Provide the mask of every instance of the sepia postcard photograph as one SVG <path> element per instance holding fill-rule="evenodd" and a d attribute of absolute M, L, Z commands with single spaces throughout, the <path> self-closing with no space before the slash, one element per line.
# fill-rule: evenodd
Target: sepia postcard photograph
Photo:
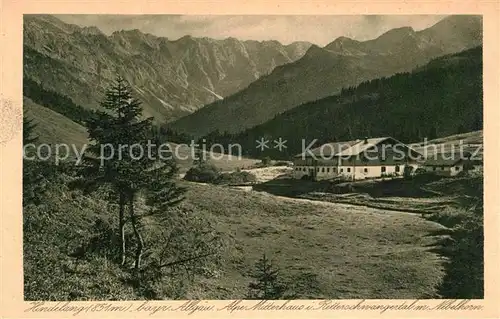
<path fill-rule="evenodd" d="M 481 12 L 378 13 L 230 14 L 180 14 L 164 11 L 130 14 L 67 11 L 55 13 L 21 13 L 22 69 L 19 73 L 19 103 L 4 100 L 1 108 L 19 104 L 19 152 L 19 213 L 22 294 L 25 316 L 61 311 L 65 315 L 96 315 L 130 310 L 113 304 L 134 301 L 132 310 L 148 315 L 173 310 L 209 315 L 211 310 L 266 310 L 275 311 L 316 310 L 371 310 L 368 300 L 392 300 L 394 306 L 380 306 L 374 314 L 395 310 L 471 311 L 484 309 L 476 301 L 485 299 L 485 214 L 485 189 L 485 98 L 485 18 Z M 173 306 L 152 306 L 155 301 L 185 301 Z M 205 301 L 232 301 L 215 308 Z M 2 188 L 8 188 L 7 178 L 2 177 Z M 437 300 L 432 306 L 425 306 L 425 300 Z M 342 306 L 337 300 L 355 300 Z M 90 301 L 93 308 L 78 308 Z"/>

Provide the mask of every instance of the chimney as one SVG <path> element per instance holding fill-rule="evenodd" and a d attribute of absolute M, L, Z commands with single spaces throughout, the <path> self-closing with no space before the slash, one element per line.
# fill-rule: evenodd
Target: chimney
<path fill-rule="evenodd" d="M 368 137 L 365 137 L 364 139 L 364 143 L 367 144 L 368 142 Z"/>

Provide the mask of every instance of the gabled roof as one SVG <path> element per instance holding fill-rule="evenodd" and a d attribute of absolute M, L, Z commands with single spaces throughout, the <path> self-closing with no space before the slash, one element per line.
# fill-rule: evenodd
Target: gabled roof
<path fill-rule="evenodd" d="M 455 152 L 457 153 L 437 153 L 432 155 L 425 160 L 424 165 L 427 166 L 453 166 L 459 163 L 459 162 L 467 160 L 460 152 Z"/>
<path fill-rule="evenodd" d="M 355 156 L 377 145 L 386 140 L 391 139 L 390 137 L 382 137 L 378 138 L 372 138 L 361 140 L 357 143 L 353 145 L 349 148 L 344 150 L 337 155 L 342 156 Z"/>
<path fill-rule="evenodd" d="M 356 156 L 381 143 L 388 140 L 392 140 L 396 144 L 405 144 L 391 137 L 378 137 L 376 138 L 361 139 L 342 142 L 327 143 L 322 145 L 319 147 L 310 150 L 310 152 L 316 156 L 322 155 L 324 157 L 340 156 L 344 157 L 351 156 Z M 306 152 L 305 154 L 303 153 L 297 155 L 294 157 L 307 157 L 311 155 Z M 413 149 L 406 145 L 410 150 L 420 155 L 422 155 Z"/>
<path fill-rule="evenodd" d="M 330 156 L 339 154 L 344 151 L 350 148 L 359 142 L 358 140 L 354 140 L 350 141 L 338 142 L 328 143 L 324 144 L 319 147 L 310 150 L 315 155 L 321 155 L 321 150 L 323 147 L 323 156 L 328 157 Z M 301 156 L 305 153 L 302 153 L 295 156 L 296 157 L 303 157 Z"/>

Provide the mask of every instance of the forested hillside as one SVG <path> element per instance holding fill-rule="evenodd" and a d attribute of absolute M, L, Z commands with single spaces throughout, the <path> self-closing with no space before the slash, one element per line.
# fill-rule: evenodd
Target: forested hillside
<path fill-rule="evenodd" d="M 301 152 L 302 139 L 306 139 L 306 146 L 315 139 L 320 143 L 378 136 L 391 136 L 404 142 L 412 142 L 482 129 L 483 102 L 482 97 L 482 47 L 477 47 L 460 53 L 446 56 L 433 60 L 429 64 L 410 73 L 402 73 L 389 77 L 364 82 L 358 86 L 343 89 L 340 94 L 305 104 L 276 116 L 274 119 L 238 134 L 231 134 L 215 131 L 204 137 L 209 145 L 216 142 L 224 144 L 240 143 L 249 155 L 259 156 L 270 155 L 276 157 L 285 158 Z M 287 140 L 287 148 L 281 151 L 271 147 L 263 152 L 255 148 L 255 141 L 262 137 L 272 140 L 280 138 Z"/>

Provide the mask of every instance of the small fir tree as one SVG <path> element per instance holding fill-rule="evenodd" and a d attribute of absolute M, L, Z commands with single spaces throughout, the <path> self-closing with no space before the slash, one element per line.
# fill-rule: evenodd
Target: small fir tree
<path fill-rule="evenodd" d="M 255 270 L 251 277 L 255 280 L 248 285 L 249 290 L 248 297 L 249 299 L 270 300 L 282 298 L 285 292 L 285 287 L 282 283 L 279 277 L 279 270 L 274 267 L 269 259 L 264 255 L 259 259 L 255 265 Z"/>

